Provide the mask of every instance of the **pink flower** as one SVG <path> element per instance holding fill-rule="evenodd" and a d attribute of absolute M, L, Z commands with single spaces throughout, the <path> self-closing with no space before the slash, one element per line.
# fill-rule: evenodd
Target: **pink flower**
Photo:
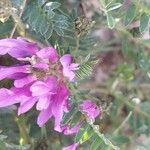
<path fill-rule="evenodd" d="M 79 64 L 72 63 L 72 56 L 69 54 L 65 54 L 67 55 L 63 55 L 60 59 L 60 61 L 63 67 L 63 72 L 64 76 L 68 78 L 70 81 L 74 81 L 75 77 L 75 75 L 74 71 L 79 69 Z"/>
<path fill-rule="evenodd" d="M 101 112 L 100 108 L 93 102 L 90 100 L 85 100 L 85 102 L 84 100 L 82 104 L 80 104 L 80 110 L 88 116 L 89 118 L 94 119 L 98 116 Z"/>
<path fill-rule="evenodd" d="M 64 148 L 62 149 L 65 150 L 77 150 L 75 149 L 79 146 L 79 142 L 75 143 L 71 145 Z"/>
<path fill-rule="evenodd" d="M 71 82 L 75 77 L 74 71 L 78 69 L 78 64 L 71 64 L 71 55 L 66 55 L 62 56 L 60 60 L 56 50 L 51 47 L 44 48 L 39 51 L 37 44 L 29 42 L 21 38 L 15 39 L 4 39 L 0 40 L 0 55 L 8 54 L 13 57 L 14 57 L 20 61 L 20 64 L 13 66 L 0 66 L 0 80 L 7 78 L 14 79 L 14 85 L 11 89 L 1 88 L 0 91 L 0 107 L 4 107 L 19 103 L 20 105 L 18 109 L 18 115 L 25 113 L 31 109 L 35 104 L 37 110 L 40 111 L 37 122 L 40 127 L 44 125 L 51 117 L 55 117 L 55 130 L 61 132 L 62 130 L 61 123 L 64 112 L 68 112 L 68 100 L 70 93 L 66 85 L 64 80 L 64 76 L 68 77 Z"/>

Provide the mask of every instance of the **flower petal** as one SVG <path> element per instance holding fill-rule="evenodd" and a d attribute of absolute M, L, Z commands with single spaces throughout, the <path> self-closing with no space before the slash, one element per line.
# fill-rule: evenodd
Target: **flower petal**
<path fill-rule="evenodd" d="M 10 78 L 10 77 L 14 75 L 12 74 L 21 73 L 28 73 L 28 70 L 27 70 L 29 66 L 27 65 L 23 65 L 25 66 L 17 66 L 7 67 L 3 66 L 3 68 L 1 65 L 0 70 L 0 80 L 4 79 L 5 78 Z"/>
<path fill-rule="evenodd" d="M 54 129 L 59 132 L 63 131 L 62 130 L 61 127 L 61 123 L 63 115 L 64 112 L 66 108 L 63 106 L 66 106 L 66 104 L 65 104 L 68 98 L 69 94 L 68 88 L 62 83 L 58 85 L 57 94 L 52 97 L 53 102 L 52 103 L 52 113 L 55 118 L 55 125 Z"/>
<path fill-rule="evenodd" d="M 38 101 L 36 107 L 37 110 L 40 110 L 47 109 L 47 108 L 49 105 L 50 101 L 50 97 L 46 96 L 41 96 Z"/>
<path fill-rule="evenodd" d="M 27 100 L 23 103 L 21 103 L 20 107 L 18 109 L 18 115 L 25 113 L 31 109 L 33 107 L 37 100 L 36 98 L 28 97 L 28 99 L 25 99 Z"/>
<path fill-rule="evenodd" d="M 75 73 L 67 68 L 63 68 L 63 75 L 69 79 L 69 81 L 74 81 L 75 77 Z"/>
<path fill-rule="evenodd" d="M 19 79 L 14 81 L 14 86 L 18 88 L 20 88 L 36 80 L 36 76 L 35 78 L 33 75 L 29 75 L 21 79 Z"/>
<path fill-rule="evenodd" d="M 90 100 L 85 100 L 81 105 L 80 103 L 80 108 L 82 112 L 86 113 L 88 117 L 92 118 L 90 119 L 95 119 L 100 113 L 101 111 L 99 107 L 93 102 Z"/>
<path fill-rule="evenodd" d="M 81 123 L 77 123 L 74 127 L 70 129 L 70 126 L 68 125 L 65 126 L 64 129 L 63 133 L 66 135 L 69 135 L 74 134 L 78 132 L 81 126 Z"/>
<path fill-rule="evenodd" d="M 75 149 L 79 146 L 79 142 L 78 142 L 76 143 L 75 143 L 69 146 L 63 148 L 63 150 L 77 150 Z"/>
<path fill-rule="evenodd" d="M 49 107 L 47 109 L 43 109 L 40 113 L 37 120 L 37 125 L 38 123 L 39 127 L 41 127 L 52 117 L 51 106 L 50 104 Z"/>
<path fill-rule="evenodd" d="M 58 55 L 56 49 L 55 49 L 52 47 L 46 47 L 48 48 L 44 48 L 37 52 L 36 55 L 40 58 L 44 59 L 48 59 L 53 63 L 57 61 L 58 59 Z"/>
<path fill-rule="evenodd" d="M 10 55 L 13 57 L 18 58 L 24 57 L 32 55 L 36 53 L 38 49 L 37 44 L 33 43 L 31 43 L 21 38 L 14 39 L 10 38 L 6 39 L 4 39 L 0 40 L 0 55 L 4 55 L 8 53 Z"/>
<path fill-rule="evenodd" d="M 46 81 L 45 81 L 48 87 L 49 87 L 49 91 L 55 91 L 57 84 L 57 77 L 55 76 L 49 76 Z"/>
<path fill-rule="evenodd" d="M 63 67 L 68 66 L 71 64 L 72 60 L 72 56 L 70 54 L 67 54 L 63 55 L 60 59 L 60 61 Z"/>
<path fill-rule="evenodd" d="M 0 107 L 4 107 L 12 105 L 18 103 L 19 101 L 15 98 L 16 96 L 13 91 L 9 90 L 5 88 L 1 88 L 0 91 Z"/>
<path fill-rule="evenodd" d="M 70 69 L 73 70 L 78 70 L 79 68 L 79 64 L 73 63 L 70 65 Z"/>
<path fill-rule="evenodd" d="M 31 87 L 30 88 L 31 93 L 32 91 L 32 96 L 41 96 L 47 94 L 48 94 L 49 90 L 49 88 L 46 83 L 45 83 L 41 81 L 36 81 L 38 82 L 33 83 Z"/>

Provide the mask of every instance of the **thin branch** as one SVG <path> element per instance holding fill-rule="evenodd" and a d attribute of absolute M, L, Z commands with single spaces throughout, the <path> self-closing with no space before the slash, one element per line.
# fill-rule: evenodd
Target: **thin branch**
<path fill-rule="evenodd" d="M 18 22 L 22 22 L 20 21 L 26 6 L 27 0 L 24 0 L 22 5 L 22 9 L 19 15 L 20 16 L 16 16 L 16 14 L 12 14 L 12 16 L 15 22 L 16 22 L 14 26 L 10 35 L 10 38 L 12 38 L 17 28 L 18 24 Z"/>
<path fill-rule="evenodd" d="M 118 128 L 113 132 L 113 134 L 117 134 L 119 131 L 120 130 L 124 127 L 130 118 L 132 114 L 132 111 L 130 111 L 128 115 Z"/>

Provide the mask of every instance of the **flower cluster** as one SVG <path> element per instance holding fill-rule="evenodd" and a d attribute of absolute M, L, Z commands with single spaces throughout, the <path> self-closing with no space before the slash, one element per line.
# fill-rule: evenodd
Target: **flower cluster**
<path fill-rule="evenodd" d="M 0 68 L 0 80 L 5 78 L 9 78 L 14 79 L 14 87 L 8 89 L 4 88 L 0 89 L 0 96 L 1 98 L 0 103 L 0 107 L 5 107 L 14 104 L 19 103 L 20 105 L 18 109 L 18 115 L 26 112 L 31 109 L 36 104 L 36 109 L 41 112 L 38 117 L 37 122 L 40 127 L 44 125 L 48 120 L 50 118 L 53 116 L 55 117 L 55 130 L 61 131 L 60 125 L 62 118 L 64 112 L 68 111 L 68 103 L 69 91 L 65 83 L 67 77 L 69 81 L 73 81 L 75 79 L 75 75 L 74 70 L 77 70 L 79 65 L 72 63 L 72 58 L 70 54 L 66 54 L 59 59 L 59 57 L 55 49 L 51 47 L 44 48 L 39 51 L 37 44 L 28 42 L 21 38 L 15 39 L 4 39 L 0 40 L 0 55 L 3 55 L 7 53 L 11 56 L 19 60 L 21 62 L 14 66 L 7 67 L 2 65 Z"/>
<path fill-rule="evenodd" d="M 18 60 L 19 63 L 13 66 L 0 66 L 0 80 L 7 78 L 14 79 L 14 85 L 11 89 L 3 88 L 0 89 L 0 107 L 6 107 L 15 104 L 19 104 L 18 111 L 18 115 L 25 113 L 30 110 L 34 105 L 39 112 L 39 114 L 37 119 L 37 123 L 41 128 L 51 117 L 55 117 L 55 121 L 54 130 L 61 132 L 63 131 L 65 135 L 75 133 L 79 130 L 81 123 L 78 123 L 74 128 L 70 129 L 68 125 L 62 127 L 61 123 L 64 112 L 69 112 L 69 104 L 68 99 L 70 95 L 70 92 L 68 88 L 66 83 L 75 81 L 75 70 L 79 69 L 79 64 L 72 63 L 72 57 L 70 54 L 66 54 L 61 57 L 58 56 L 56 49 L 50 47 L 44 48 L 40 50 L 36 43 L 32 43 L 21 38 L 15 39 L 4 39 L 0 40 L 0 55 L 8 54 Z M 93 119 L 99 115 L 100 111 L 94 103 L 89 100 L 83 102 L 80 106 L 81 112 L 85 113 L 89 117 Z M 72 150 L 76 148 L 80 143 L 76 143 L 63 149 L 68 150 Z"/>

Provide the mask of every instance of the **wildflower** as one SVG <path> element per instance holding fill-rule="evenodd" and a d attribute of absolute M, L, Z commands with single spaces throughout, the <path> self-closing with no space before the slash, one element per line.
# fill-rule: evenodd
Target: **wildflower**
<path fill-rule="evenodd" d="M 68 111 L 68 100 L 70 93 L 68 88 L 65 83 L 64 76 L 67 76 L 71 82 L 75 77 L 74 71 L 78 69 L 78 64 L 71 64 L 71 59 L 72 59 L 71 55 L 67 54 L 61 57 L 60 60 L 56 50 L 51 47 L 44 48 L 39 51 L 37 44 L 29 42 L 21 38 L 16 39 L 4 39 L 0 40 L 0 55 L 4 55 L 8 53 L 10 56 L 14 57 L 20 61 L 20 64 L 13 66 L 0 66 L 0 80 L 7 78 L 14 79 L 14 85 L 11 89 L 1 88 L 0 91 L 0 107 L 4 107 L 19 103 L 20 105 L 18 109 L 18 115 L 25 113 L 31 109 L 35 104 L 37 110 L 40 111 L 37 121 L 38 125 L 41 127 L 53 116 L 55 119 L 55 130 L 62 132 L 61 124 L 63 113 Z"/>
<path fill-rule="evenodd" d="M 101 112 L 100 108 L 93 102 L 90 100 L 85 100 L 85 102 L 84 100 L 82 104 L 80 104 L 80 108 L 81 112 L 85 113 L 89 118 L 94 119 L 98 116 Z"/>

